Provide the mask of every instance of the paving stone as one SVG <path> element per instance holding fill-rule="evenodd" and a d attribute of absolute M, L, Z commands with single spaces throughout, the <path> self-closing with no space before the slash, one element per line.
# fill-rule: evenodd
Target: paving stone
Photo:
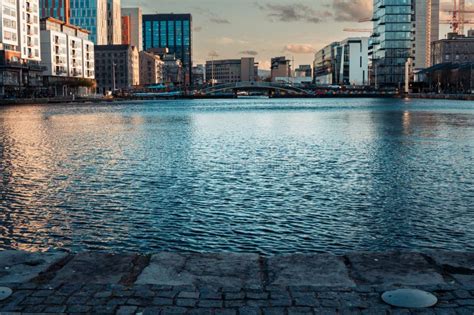
<path fill-rule="evenodd" d="M 253 307 L 264 307 L 279 306 L 277 305 L 273 305 L 270 300 L 246 300 L 246 305 Z"/>
<path fill-rule="evenodd" d="M 457 297 L 458 298 L 463 299 L 467 299 L 472 298 L 472 296 L 469 291 L 465 290 L 455 290 L 454 292 L 453 290 L 453 295 Z"/>
<path fill-rule="evenodd" d="M 223 306 L 223 301 L 219 300 L 199 300 L 198 305 L 200 307 L 218 308 L 222 308 Z"/>
<path fill-rule="evenodd" d="M 243 287 L 249 285 L 253 285 L 262 286 L 259 265 L 259 256 L 255 254 L 190 254 L 168 253 L 160 253 L 152 256 L 150 263 L 142 272 L 138 278 L 136 284 L 178 285 L 221 286 L 236 286 Z"/>
<path fill-rule="evenodd" d="M 233 309 L 218 309 L 214 311 L 214 315 L 237 315 L 237 311 Z"/>
<path fill-rule="evenodd" d="M 307 307 L 291 307 L 289 308 L 288 309 L 288 315 L 312 315 L 313 313 L 313 308 Z"/>
<path fill-rule="evenodd" d="M 120 307 L 119 307 L 116 314 L 119 315 L 131 315 L 135 314 L 135 313 L 138 308 L 135 306 L 122 306 Z"/>
<path fill-rule="evenodd" d="M 316 294 L 305 294 L 307 295 L 302 295 L 295 297 L 294 298 L 294 304 L 297 306 L 310 306 L 314 307 L 319 306 L 319 304 L 318 300 L 315 295 Z"/>
<path fill-rule="evenodd" d="M 23 314 L 32 313 L 42 313 L 44 310 L 46 306 L 44 305 L 38 304 L 34 304 L 36 305 L 28 305 L 24 307 L 22 312 Z"/>
<path fill-rule="evenodd" d="M 196 306 L 197 302 L 197 300 L 195 299 L 183 299 L 179 298 L 176 300 L 176 304 L 177 306 L 188 307 L 192 307 Z"/>
<path fill-rule="evenodd" d="M 187 314 L 188 315 L 214 315 L 214 313 L 213 309 L 207 308 L 194 308 L 190 310 L 189 310 Z"/>
<path fill-rule="evenodd" d="M 107 298 L 111 297 L 113 293 L 111 292 L 113 291 L 101 291 L 103 292 L 98 292 L 94 294 L 94 297 L 97 298 Z"/>
<path fill-rule="evenodd" d="M 224 294 L 224 298 L 227 300 L 237 300 L 244 299 L 245 297 L 245 293 L 243 292 L 238 292 L 234 293 L 226 293 Z"/>
<path fill-rule="evenodd" d="M 54 283 L 72 283 L 95 284 L 116 284 L 129 273 L 133 265 L 133 261 L 139 256 L 135 254 L 118 254 L 95 252 L 85 252 L 78 254 L 62 268 L 56 273 L 56 275 L 51 282 Z"/>
<path fill-rule="evenodd" d="M 279 299 L 272 299 L 270 300 L 270 304 L 275 307 L 287 306 L 291 306 L 292 304 L 292 302 L 291 298 L 283 298 Z"/>
<path fill-rule="evenodd" d="M 144 298 L 129 298 L 126 303 L 127 305 L 138 306 L 144 306 L 151 305 L 152 301 L 152 299 Z"/>
<path fill-rule="evenodd" d="M 183 298 L 198 299 L 200 294 L 198 291 L 193 291 L 195 292 L 181 292 L 178 294 L 178 298 Z"/>
<path fill-rule="evenodd" d="M 159 297 L 168 298 L 173 298 L 177 296 L 179 292 L 177 291 L 159 291 L 157 292 L 156 292 L 155 296 Z"/>
<path fill-rule="evenodd" d="M 342 308 L 338 309 L 338 314 L 341 315 L 356 315 L 361 314 L 361 311 L 357 308 L 350 308 L 345 306 Z"/>
<path fill-rule="evenodd" d="M 59 305 L 64 304 L 67 298 L 66 296 L 54 295 L 47 297 L 45 301 L 45 304 L 55 305 Z"/>
<path fill-rule="evenodd" d="M 94 314 L 115 314 L 115 312 L 117 308 L 116 306 L 98 305 L 96 306 L 94 306 L 91 312 Z"/>
<path fill-rule="evenodd" d="M 145 307 L 143 311 L 143 315 L 160 315 L 161 311 L 162 311 L 162 307 Z"/>
<path fill-rule="evenodd" d="M 371 253 L 362 253 L 356 252 L 346 256 L 350 263 L 351 267 L 351 275 L 358 283 L 365 284 L 374 284 L 387 286 L 394 285 L 436 285 L 445 283 L 442 275 L 437 272 L 434 266 L 429 263 L 421 254 L 404 252 L 390 252 L 377 254 Z"/>
<path fill-rule="evenodd" d="M 51 266 L 67 257 L 67 253 L 63 252 L 28 252 L 12 250 L 5 250 L 0 252 L 0 284 L 21 283 L 27 282 L 38 276 L 41 273 L 46 271 Z"/>
<path fill-rule="evenodd" d="M 285 308 L 277 307 L 271 307 L 269 308 L 263 308 L 263 314 L 266 315 L 285 315 Z"/>
<path fill-rule="evenodd" d="M 48 313 L 65 313 L 67 308 L 65 305 L 57 305 L 53 306 L 47 306 L 43 311 L 43 312 Z"/>
<path fill-rule="evenodd" d="M 474 308 L 461 307 L 456 309 L 456 313 L 459 315 L 470 315 L 474 314 Z"/>
<path fill-rule="evenodd" d="M 177 315 L 186 314 L 187 310 L 186 308 L 182 307 L 164 307 L 161 314 L 164 315 Z"/>
<path fill-rule="evenodd" d="M 173 299 L 171 298 L 167 298 L 155 297 L 152 302 L 153 305 L 162 306 L 169 306 L 173 305 Z"/>
<path fill-rule="evenodd" d="M 69 313 L 86 313 L 90 311 L 92 309 L 91 306 L 87 305 L 71 305 L 67 307 L 68 314 Z"/>
<path fill-rule="evenodd" d="M 246 295 L 247 298 L 250 299 L 261 300 L 270 298 L 269 297 L 269 293 L 267 292 L 257 292 L 259 293 L 253 292 L 247 292 Z"/>
<path fill-rule="evenodd" d="M 259 308 L 255 307 L 243 306 L 244 307 L 240 307 L 238 310 L 239 315 L 260 315 L 261 313 Z"/>
<path fill-rule="evenodd" d="M 21 304 L 26 305 L 37 305 L 42 304 L 45 299 L 46 298 L 40 297 L 33 297 L 29 296 L 22 300 Z"/>
<path fill-rule="evenodd" d="M 67 299 L 67 304 L 74 305 L 86 304 L 87 302 L 90 298 L 86 296 L 71 296 L 71 297 Z"/>
<path fill-rule="evenodd" d="M 316 315 L 338 315 L 338 313 L 337 309 L 325 308 L 314 308 L 313 310 Z"/>
<path fill-rule="evenodd" d="M 337 286 L 352 287 L 356 284 L 350 279 L 348 271 L 342 259 L 342 258 L 327 254 L 311 254 L 307 255 L 299 254 L 284 256 L 277 256 L 269 258 L 267 262 L 268 266 L 269 282 L 270 285 L 288 286 Z"/>
<path fill-rule="evenodd" d="M 247 305 L 245 301 L 246 300 L 228 300 L 224 301 L 225 308 L 239 307 L 243 307 Z"/>
<path fill-rule="evenodd" d="M 223 294 L 219 292 L 215 292 L 207 291 L 205 292 L 201 292 L 200 294 L 200 298 L 203 299 L 212 299 L 221 300 L 223 298 Z"/>
<path fill-rule="evenodd" d="M 458 299 L 454 301 L 456 302 L 454 303 L 456 303 L 461 306 L 474 306 L 474 299 Z"/>

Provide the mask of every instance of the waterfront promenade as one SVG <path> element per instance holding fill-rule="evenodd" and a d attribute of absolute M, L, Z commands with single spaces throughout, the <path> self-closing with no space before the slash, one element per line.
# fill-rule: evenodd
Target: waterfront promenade
<path fill-rule="evenodd" d="M 151 255 L 90 252 L 75 254 L 63 252 L 31 253 L 15 251 L 2 251 L 0 255 L 0 285 L 12 288 L 14 293 L 7 299 L 0 302 L 1 314 L 18 313 L 170 314 L 260 315 L 289 314 L 474 314 L 474 253 L 430 252 L 351 253 L 343 256 L 324 254 L 308 254 L 282 255 L 265 257 L 255 254 L 205 254 L 159 253 Z M 401 287 L 421 288 L 433 293 L 440 299 L 436 306 L 428 309 L 414 310 L 392 308 L 381 301 L 380 294 L 386 290 Z"/>

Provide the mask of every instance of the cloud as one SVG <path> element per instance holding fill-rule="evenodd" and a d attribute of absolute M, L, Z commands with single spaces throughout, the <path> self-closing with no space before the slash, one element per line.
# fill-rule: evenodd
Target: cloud
<path fill-rule="evenodd" d="M 344 22 L 344 21 L 351 22 L 358 21 L 364 19 L 370 18 L 372 14 L 373 8 L 373 0 L 333 0 L 332 7 L 334 15 L 334 19 L 337 21 Z"/>
<path fill-rule="evenodd" d="M 213 58 L 219 57 L 219 55 L 216 51 L 212 50 L 214 51 L 210 51 L 208 54 L 209 57 L 215 57 Z"/>
<path fill-rule="evenodd" d="M 196 26 L 193 28 L 194 32 L 198 32 L 202 31 L 203 28 L 200 26 Z"/>
<path fill-rule="evenodd" d="M 208 9 L 199 7 L 195 7 L 194 10 L 200 14 L 208 18 L 208 19 L 211 23 L 220 24 L 231 24 L 231 22 L 227 19 L 223 17 L 218 16 L 216 13 Z"/>
<path fill-rule="evenodd" d="M 310 54 L 315 52 L 315 48 L 312 45 L 308 44 L 289 44 L 291 45 L 286 45 L 284 48 L 284 52 L 288 52 L 296 54 Z"/>
<path fill-rule="evenodd" d="M 328 11 L 324 11 L 316 10 L 308 6 L 301 3 L 285 4 L 263 4 L 256 3 L 257 8 L 263 11 L 267 12 L 267 16 L 271 21 L 292 22 L 320 23 L 332 16 L 332 13 Z"/>
<path fill-rule="evenodd" d="M 254 56 L 258 55 L 258 52 L 253 50 L 246 50 L 244 51 L 240 51 L 240 54 Z"/>
<path fill-rule="evenodd" d="M 248 41 L 243 40 L 239 39 L 236 39 L 228 37 L 219 37 L 221 38 L 217 38 L 215 42 L 220 45 L 224 45 L 239 44 L 248 44 Z"/>

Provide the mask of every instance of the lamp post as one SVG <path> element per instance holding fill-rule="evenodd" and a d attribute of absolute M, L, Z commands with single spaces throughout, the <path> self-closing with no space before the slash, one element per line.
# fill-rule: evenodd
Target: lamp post
<path fill-rule="evenodd" d="M 112 95 L 115 92 L 116 88 L 116 64 L 117 63 L 113 62 L 112 67 L 112 76 L 113 84 Z"/>

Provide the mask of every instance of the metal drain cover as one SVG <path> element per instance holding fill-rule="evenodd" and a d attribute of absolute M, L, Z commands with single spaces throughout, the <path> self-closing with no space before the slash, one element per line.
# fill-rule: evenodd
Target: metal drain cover
<path fill-rule="evenodd" d="M 9 297 L 12 293 L 12 290 L 10 288 L 6 287 L 0 287 L 0 301 L 3 300 L 4 300 Z"/>
<path fill-rule="evenodd" d="M 428 292 L 416 289 L 399 289 L 392 291 L 388 291 L 382 294 L 382 300 L 386 303 L 393 306 L 405 308 L 427 308 L 435 305 L 439 300 L 432 294 Z"/>

